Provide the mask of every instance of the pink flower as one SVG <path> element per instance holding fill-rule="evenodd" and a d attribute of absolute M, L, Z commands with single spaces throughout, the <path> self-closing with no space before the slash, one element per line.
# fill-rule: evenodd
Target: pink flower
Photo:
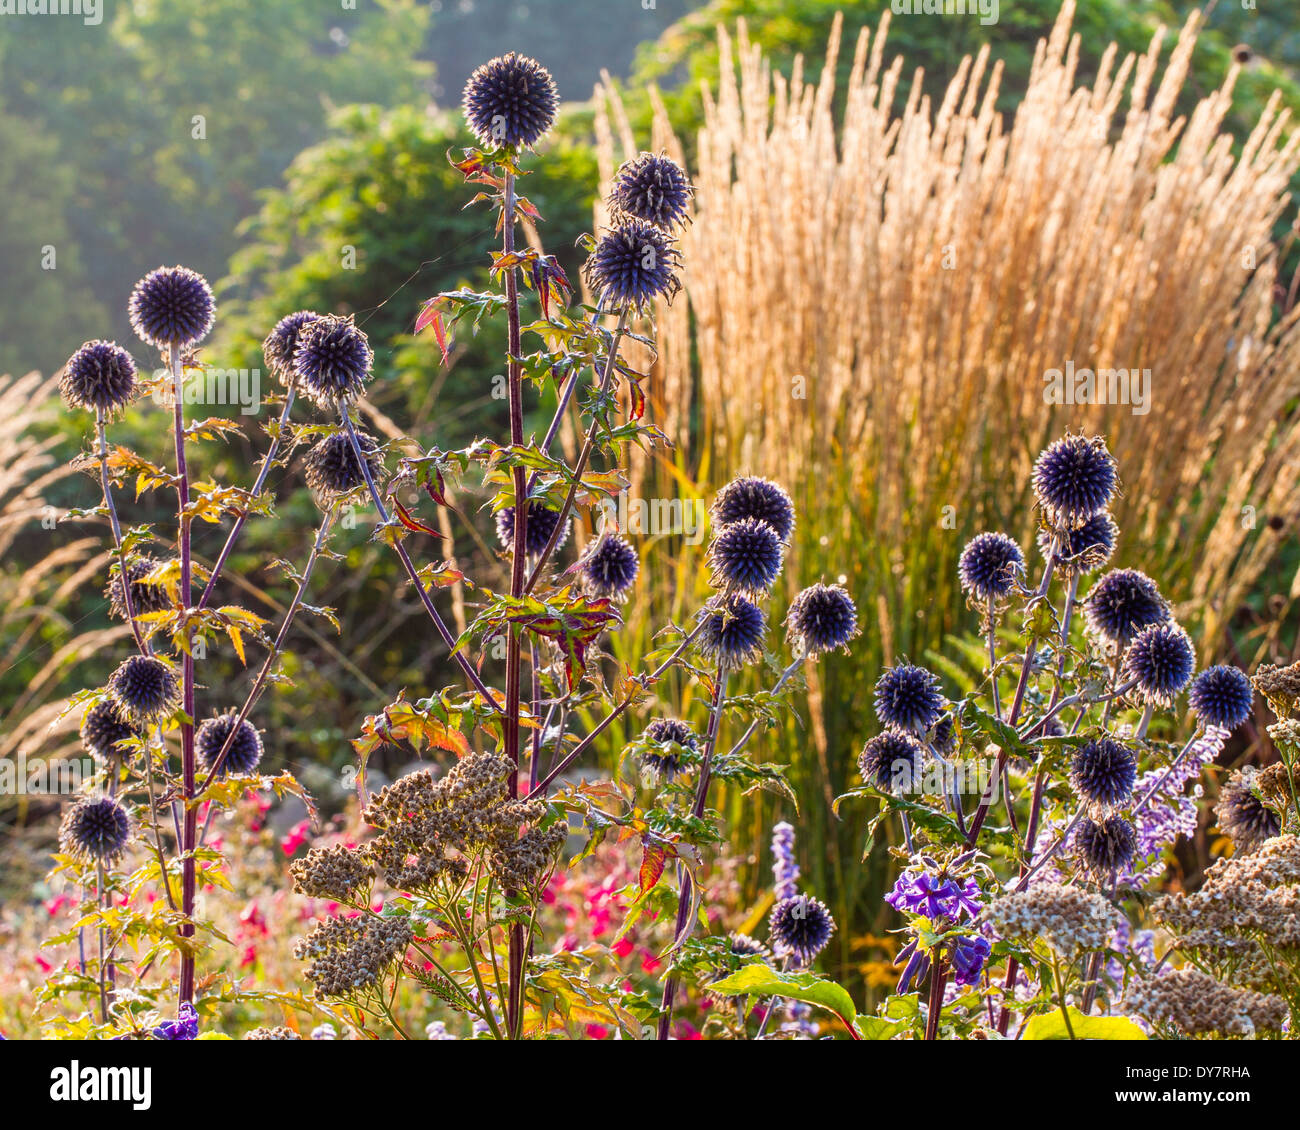
<path fill-rule="evenodd" d="M 310 821 L 305 819 L 293 826 L 281 841 L 281 847 L 286 855 L 292 855 L 308 841 L 308 834 L 310 830 Z"/>

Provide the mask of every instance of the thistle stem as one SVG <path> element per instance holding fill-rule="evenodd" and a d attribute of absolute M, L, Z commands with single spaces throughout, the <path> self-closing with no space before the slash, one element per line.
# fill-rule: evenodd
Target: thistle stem
<path fill-rule="evenodd" d="M 102 409 L 96 409 L 97 442 L 104 501 L 108 512 L 114 545 L 119 561 L 119 580 L 122 587 L 124 613 L 141 654 L 147 656 L 151 654 L 151 648 L 135 619 L 133 603 L 121 528 L 114 500 L 108 468 L 108 455 L 106 425 Z"/>

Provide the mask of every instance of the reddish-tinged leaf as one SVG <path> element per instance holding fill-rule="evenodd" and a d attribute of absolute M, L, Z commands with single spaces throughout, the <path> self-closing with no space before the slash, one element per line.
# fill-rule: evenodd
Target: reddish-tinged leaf
<path fill-rule="evenodd" d="M 644 895 L 656 886 L 664 872 L 667 859 L 667 853 L 664 847 L 660 845 L 645 844 L 643 839 L 643 854 L 639 872 L 640 894 Z"/>
<path fill-rule="evenodd" d="M 444 365 L 448 363 L 450 343 L 442 311 L 442 299 L 428 299 L 416 321 L 415 330 L 416 336 L 426 328 L 432 327 L 439 347 Z"/>
<path fill-rule="evenodd" d="M 440 539 L 444 536 L 438 531 L 420 522 L 412 517 L 407 509 L 394 497 L 392 501 L 403 526 L 409 530 L 416 532 L 421 532 Z"/>

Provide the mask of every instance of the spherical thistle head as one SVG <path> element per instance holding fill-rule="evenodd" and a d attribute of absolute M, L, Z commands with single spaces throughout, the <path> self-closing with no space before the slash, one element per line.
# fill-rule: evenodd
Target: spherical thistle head
<path fill-rule="evenodd" d="M 1097 879 L 1104 880 L 1127 868 L 1136 856 L 1138 844 L 1135 828 L 1129 820 L 1117 814 L 1112 814 L 1096 820 L 1086 817 L 1081 820 L 1074 838 L 1076 852 L 1087 870 Z"/>
<path fill-rule="evenodd" d="M 783 544 L 776 531 L 766 523 L 756 518 L 747 518 L 724 526 L 717 530 L 707 553 L 707 562 L 712 570 L 710 582 L 715 588 L 756 598 L 767 594 L 781 571 L 783 560 Z"/>
<path fill-rule="evenodd" d="M 528 556 L 536 556 L 543 552 L 556 528 L 561 513 L 557 510 L 534 502 L 529 504 L 526 517 L 526 551 Z M 498 539 L 507 552 L 513 552 L 515 507 L 505 507 L 496 515 L 496 527 Z M 556 542 L 555 550 L 562 548 L 570 533 L 572 522 L 571 517 L 566 519 L 564 528 Z"/>
<path fill-rule="evenodd" d="M 642 220 L 662 229 L 669 230 L 680 224 L 686 216 L 692 192 L 692 188 L 684 171 L 676 162 L 664 155 L 645 152 L 623 164 L 615 174 L 609 200 L 611 212 L 620 219 Z"/>
<path fill-rule="evenodd" d="M 106 688 L 121 714 L 132 725 L 143 727 L 162 721 L 179 707 L 181 698 L 180 684 L 172 667 L 157 657 L 137 655 L 124 660 L 110 677 Z"/>
<path fill-rule="evenodd" d="M 721 665 L 724 670 L 736 670 L 760 657 L 767 626 L 765 614 L 760 607 L 745 597 L 737 594 L 729 594 L 712 597 L 698 614 L 704 625 L 699 637 L 699 646 L 703 655 L 710 661 Z"/>
<path fill-rule="evenodd" d="M 115 702 L 109 697 L 99 701 L 84 714 L 80 730 L 80 735 L 83 746 L 97 760 L 104 763 L 129 759 L 136 751 L 131 747 L 118 744 L 144 737 L 144 731 L 125 720 Z"/>
<path fill-rule="evenodd" d="M 1108 512 L 1100 510 L 1074 529 L 1056 531 L 1056 568 L 1068 576 L 1087 575 L 1104 566 L 1111 559 L 1118 537 L 1118 528 Z M 1038 531 L 1037 545 L 1045 558 L 1052 549 L 1053 530 L 1045 526 Z"/>
<path fill-rule="evenodd" d="M 867 741 L 858 759 L 858 767 L 864 781 L 884 791 L 893 792 L 900 788 L 907 789 L 916 778 L 921 766 L 923 751 L 918 741 L 910 735 L 897 730 L 887 730 Z"/>
<path fill-rule="evenodd" d="M 130 833 L 130 823 L 125 809 L 112 797 L 81 798 L 67 811 L 61 823 L 59 835 L 60 848 L 64 853 L 85 861 L 108 863 L 117 860 L 126 848 Z"/>
<path fill-rule="evenodd" d="M 253 725 L 245 719 L 239 722 L 236 730 L 237 712 L 233 711 L 205 720 L 195 732 L 195 748 L 203 764 L 211 771 L 233 730 L 235 735 L 218 772 L 219 777 L 229 774 L 245 775 L 252 772 L 261 761 L 264 750 L 261 736 Z"/>
<path fill-rule="evenodd" d="M 784 543 L 788 544 L 795 528 L 796 515 L 794 505 L 788 493 L 778 484 L 762 477 L 739 477 L 724 486 L 716 495 L 710 511 L 712 524 L 719 527 L 749 518 L 755 518 L 764 522 L 773 529 Z"/>
<path fill-rule="evenodd" d="M 919 666 L 905 664 L 885 669 L 875 684 L 875 710 L 879 720 L 883 726 L 921 734 L 929 730 L 942 714 L 944 702 L 938 688 L 938 680 L 931 672 Z"/>
<path fill-rule="evenodd" d="M 773 950 L 779 956 L 790 955 L 797 965 L 809 965 L 828 944 L 836 928 L 834 920 L 827 907 L 817 899 L 807 895 L 797 895 L 777 902 L 769 916 L 769 933 Z"/>
<path fill-rule="evenodd" d="M 1230 665 L 1217 665 L 1206 669 L 1195 678 L 1189 692 L 1189 705 L 1202 724 L 1231 731 L 1242 725 L 1252 714 L 1253 690 L 1249 679 L 1243 671 Z"/>
<path fill-rule="evenodd" d="M 801 591 L 791 604 L 786 617 L 787 636 L 792 646 L 801 647 L 806 655 L 814 657 L 841 648 L 846 649 L 849 642 L 859 634 L 857 608 L 850 595 L 842 586 L 817 583 Z"/>
<path fill-rule="evenodd" d="M 162 349 L 192 346 L 207 336 L 213 326 L 215 303 L 212 290 L 206 279 L 195 271 L 182 266 L 156 268 L 137 283 L 129 298 L 128 313 L 132 327 L 141 339 Z"/>
<path fill-rule="evenodd" d="M 173 605 L 165 584 L 148 582 L 144 579 L 163 563 L 157 559 L 147 556 L 133 559 L 128 563 L 126 571 L 129 586 L 129 590 L 123 585 L 121 574 L 112 577 L 105 591 L 110 603 L 110 615 L 120 619 L 127 619 L 126 592 L 129 591 L 131 612 L 134 616 L 171 610 Z"/>
<path fill-rule="evenodd" d="M 738 932 L 732 932 L 728 938 L 730 952 L 736 957 L 741 959 L 760 958 L 765 961 L 770 961 L 772 956 L 770 948 L 764 943 L 746 934 Z"/>
<path fill-rule="evenodd" d="M 1051 525 L 1058 529 L 1073 529 L 1108 506 L 1118 486 L 1118 477 L 1115 462 L 1101 437 L 1080 435 L 1067 435 L 1051 444 L 1039 455 L 1034 466 L 1032 480 L 1037 499 Z"/>
<path fill-rule="evenodd" d="M 1089 804 L 1110 807 L 1121 805 L 1131 797 L 1136 779 L 1137 765 L 1136 756 L 1130 748 L 1108 737 L 1101 737 L 1085 744 L 1074 751 L 1070 767 L 1070 780 L 1078 795 Z"/>
<path fill-rule="evenodd" d="M 975 536 L 964 548 L 959 561 L 959 577 L 962 588 L 976 598 L 985 602 L 1006 596 L 1015 586 L 1017 577 L 1023 574 L 1025 567 L 1024 559 L 1018 544 L 1004 533 L 986 532 Z"/>
<path fill-rule="evenodd" d="M 585 264 L 584 273 L 592 292 L 606 308 L 644 310 L 657 298 L 672 300 L 682 286 L 676 271 L 680 265 L 680 254 L 668 233 L 645 221 L 629 220 L 619 224 L 600 239 Z"/>
<path fill-rule="evenodd" d="M 70 408 L 81 408 L 111 416 L 126 406 L 136 393 L 137 369 L 132 356 L 114 342 L 94 340 L 82 345 L 67 362 L 60 378 L 60 390 L 65 403 Z"/>
<path fill-rule="evenodd" d="M 628 541 L 619 536 L 608 533 L 596 540 L 584 555 L 579 564 L 579 571 L 584 591 L 593 596 L 607 598 L 621 598 L 627 595 L 635 581 L 639 571 L 639 558 L 635 549 Z"/>
<path fill-rule="evenodd" d="M 1139 570 L 1119 569 L 1103 574 L 1092 587 L 1084 605 L 1085 622 L 1090 631 L 1108 643 L 1120 647 L 1126 647 L 1137 634 L 1148 627 L 1162 623 L 1170 618 L 1169 607 L 1153 580 Z"/>
<path fill-rule="evenodd" d="M 1144 702 L 1168 707 L 1190 681 L 1195 669 L 1195 651 L 1189 636 L 1180 626 L 1170 622 L 1149 627 L 1140 632 L 1131 643 L 1125 656 L 1125 671 L 1128 679 L 1137 679 L 1136 694 Z"/>
<path fill-rule="evenodd" d="M 348 317 L 325 315 L 303 325 L 300 329 L 293 355 L 293 370 L 301 390 L 320 407 L 327 408 L 352 399 L 361 394 L 371 375 L 373 364 L 373 353 L 366 334 Z"/>
<path fill-rule="evenodd" d="M 357 457 L 348 433 L 344 430 L 325 435 L 313 444 L 304 459 L 305 478 L 310 489 L 322 498 L 331 499 L 348 494 L 366 484 L 367 469 L 372 480 L 378 477 L 383 468 L 380 445 L 374 437 L 361 430 L 357 430 L 357 442 L 365 458 L 365 470 Z"/>
<path fill-rule="evenodd" d="M 552 126 L 558 113 L 559 97 L 556 85 L 549 71 L 535 60 L 512 52 L 488 61 L 475 69 L 464 88 L 462 104 L 469 127 L 483 148 L 515 147 L 532 147 Z"/>
<path fill-rule="evenodd" d="M 688 724 L 676 719 L 655 719 L 648 724 L 643 732 L 643 739 L 658 743 L 672 743 L 694 753 L 698 747 L 698 738 Z M 658 775 L 666 779 L 671 779 L 680 773 L 684 767 L 680 752 L 666 745 L 658 752 L 645 751 L 642 755 L 642 763 Z"/>
<path fill-rule="evenodd" d="M 278 322 L 263 342 L 263 355 L 269 369 L 286 385 L 291 385 L 295 374 L 294 359 L 298 343 L 303 330 L 320 319 L 322 315 L 308 310 L 301 310 L 285 316 Z"/>
<path fill-rule="evenodd" d="M 1222 787 L 1214 810 L 1221 832 L 1232 840 L 1236 849 L 1243 854 L 1253 852 L 1267 840 L 1281 833 L 1281 822 L 1278 814 L 1264 804 L 1252 786 L 1254 774 L 1238 770 L 1232 774 Z"/>

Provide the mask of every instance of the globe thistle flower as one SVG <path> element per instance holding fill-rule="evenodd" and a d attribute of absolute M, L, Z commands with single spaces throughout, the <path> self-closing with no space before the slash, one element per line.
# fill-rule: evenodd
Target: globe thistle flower
<path fill-rule="evenodd" d="M 137 368 L 131 355 L 115 343 L 102 340 L 92 340 L 82 345 L 67 362 L 60 378 L 60 391 L 68 408 L 81 408 L 110 415 L 125 407 L 132 399 L 136 390 Z"/>
<path fill-rule="evenodd" d="M 1269 839 L 1281 833 L 1281 822 L 1278 814 L 1264 804 L 1254 789 L 1255 772 L 1236 770 L 1222 787 L 1214 809 L 1220 830 L 1233 841 L 1235 848 L 1242 853 L 1251 853 Z"/>
<path fill-rule="evenodd" d="M 83 860 L 104 863 L 112 862 L 121 856 L 129 840 L 130 824 L 126 811 L 114 798 L 105 796 L 79 799 L 67 812 L 62 820 L 59 835 L 60 849 L 66 854 Z"/>
<path fill-rule="evenodd" d="M 598 539 L 584 555 L 578 566 L 584 590 L 592 596 L 611 598 L 623 597 L 632 588 L 639 571 L 639 560 L 636 550 L 627 540 L 608 532 Z M 530 535 L 533 510 L 529 512 Z"/>
<path fill-rule="evenodd" d="M 351 317 L 324 315 L 300 326 L 293 356 L 293 370 L 304 393 L 323 409 L 361 395 L 372 373 L 373 353 L 366 334 L 355 325 Z"/>
<path fill-rule="evenodd" d="M 678 719 L 652 719 L 643 732 L 643 738 L 651 742 L 664 743 L 664 748 L 657 751 L 647 751 L 642 754 L 642 763 L 663 779 L 671 779 L 680 773 L 685 767 L 680 753 L 669 747 L 670 743 L 694 753 L 698 746 L 697 738 L 690 726 Z"/>
<path fill-rule="evenodd" d="M 817 583 L 801 591 L 791 604 L 786 617 L 787 636 L 792 646 L 802 649 L 807 656 L 814 657 L 841 648 L 847 649 L 848 642 L 859 634 L 857 611 L 854 601 L 842 586 Z"/>
<path fill-rule="evenodd" d="M 712 571 L 710 582 L 716 588 L 757 598 L 769 592 L 782 568 L 783 548 L 779 536 L 769 525 L 755 518 L 748 518 L 724 526 L 718 530 L 708 550 L 707 561 Z"/>
<path fill-rule="evenodd" d="M 1168 604 L 1161 595 L 1155 582 L 1143 573 L 1132 569 L 1120 569 L 1105 573 L 1092 587 L 1084 604 L 1085 623 L 1089 630 L 1108 643 L 1121 648 L 1127 646 L 1142 629 L 1168 621 L 1170 614 Z"/>
<path fill-rule="evenodd" d="M 1129 678 L 1137 680 L 1136 692 L 1143 701 L 1167 707 L 1171 705 L 1175 697 L 1191 680 L 1195 667 L 1195 652 L 1188 634 L 1179 626 L 1171 622 L 1147 627 L 1134 638 L 1126 653 L 1125 670 Z"/>
<path fill-rule="evenodd" d="M 1115 813 L 1096 820 L 1086 817 L 1082 819 L 1074 837 L 1075 848 L 1082 862 L 1094 877 L 1104 879 L 1124 870 L 1132 863 L 1138 848 L 1136 831 L 1130 821 Z"/>
<path fill-rule="evenodd" d="M 1034 465 L 1032 480 L 1037 499 L 1051 525 L 1062 530 L 1075 528 L 1098 512 L 1107 508 L 1118 486 L 1116 465 L 1101 436 L 1088 437 L 1080 434 L 1065 436 L 1049 445 L 1039 456 Z"/>
<path fill-rule="evenodd" d="M 528 556 L 536 556 L 544 551 L 559 521 L 559 511 L 533 501 L 527 508 L 526 533 L 526 550 Z M 515 507 L 505 507 L 496 515 L 496 525 L 498 540 L 507 551 L 513 551 Z M 566 543 L 572 524 L 571 517 L 566 520 L 565 527 L 556 542 L 555 548 L 556 552 Z"/>
<path fill-rule="evenodd" d="M 1118 537 L 1118 528 L 1108 512 L 1100 510 L 1074 529 L 1055 531 L 1056 546 L 1056 568 L 1068 576 L 1090 574 L 1103 566 L 1111 559 Z M 1055 532 L 1049 528 L 1041 528 L 1037 536 L 1037 544 L 1044 558 L 1050 553 Z"/>
<path fill-rule="evenodd" d="M 794 505 L 788 493 L 776 483 L 762 477 L 737 477 L 717 492 L 711 508 L 711 521 L 716 528 L 753 517 L 764 522 L 774 530 L 783 543 L 788 544 L 794 530 L 796 518 Z"/>
<path fill-rule="evenodd" d="M 987 601 L 1006 596 L 1015 586 L 1017 576 L 1024 573 L 1025 563 L 1020 548 L 1014 540 L 1002 533 L 985 532 L 975 536 L 964 548 L 959 561 L 959 575 L 962 588 L 978 600 Z"/>
<path fill-rule="evenodd" d="M 888 668 L 880 675 L 875 686 L 875 712 L 882 725 L 923 735 L 939 718 L 943 710 L 943 699 L 938 690 L 938 680 L 931 672 L 919 666 L 904 664 L 899 666 Z"/>
<path fill-rule="evenodd" d="M 1249 678 L 1238 668 L 1227 665 L 1216 665 L 1207 669 L 1195 678 L 1189 692 L 1189 705 L 1203 725 L 1231 731 L 1242 725 L 1252 714 L 1253 692 Z"/>
<path fill-rule="evenodd" d="M 345 495 L 366 484 L 366 470 L 372 479 L 378 476 L 383 466 L 379 443 L 374 437 L 358 429 L 357 434 L 358 444 L 365 458 L 366 468 L 362 467 L 346 431 L 338 431 L 324 436 L 312 445 L 304 459 L 305 477 L 310 489 L 323 498 L 330 499 Z"/>
<path fill-rule="evenodd" d="M 129 298 L 128 313 L 132 327 L 142 340 L 164 350 L 173 346 L 180 348 L 194 345 L 209 334 L 214 320 L 215 303 L 212 291 L 206 279 L 195 271 L 182 266 L 156 268 L 137 283 Z"/>
<path fill-rule="evenodd" d="M 919 743 L 909 735 L 896 730 L 887 730 L 867 741 L 858 759 L 858 767 L 864 781 L 884 791 L 893 792 L 899 787 L 906 789 L 916 780 L 921 766 L 923 751 Z"/>
<path fill-rule="evenodd" d="M 118 744 L 123 742 L 144 737 L 144 731 L 125 720 L 115 702 L 110 698 L 103 698 L 92 707 L 84 715 L 80 729 L 80 735 L 83 746 L 98 761 L 106 763 L 116 759 L 128 759 L 135 752 L 130 748 Z"/>
<path fill-rule="evenodd" d="M 699 639 L 701 652 L 711 661 L 720 664 L 724 670 L 736 670 L 760 656 L 767 626 L 765 614 L 756 604 L 737 593 L 712 597 L 700 611 L 699 618 L 705 622 Z"/>
<path fill-rule="evenodd" d="M 179 682 L 171 666 L 156 657 L 137 655 L 124 660 L 109 678 L 107 688 L 121 715 L 132 725 L 142 727 L 162 721 L 179 707 L 181 698 Z"/>
<path fill-rule="evenodd" d="M 559 107 L 558 90 L 550 72 L 534 59 L 511 52 L 488 61 L 475 69 L 464 88 L 462 104 L 465 116 L 472 132 L 482 147 L 532 147 L 553 126 Z"/>
<path fill-rule="evenodd" d="M 791 956 L 797 965 L 806 966 L 827 946 L 836 927 L 834 920 L 826 906 L 817 899 L 807 895 L 798 895 L 777 902 L 769 916 L 769 930 L 773 952 L 778 956 Z"/>
<path fill-rule="evenodd" d="M 682 286 L 676 271 L 680 264 L 680 254 L 669 235 L 653 225 L 640 220 L 629 220 L 620 224 L 602 237 L 586 262 L 584 270 L 589 286 L 600 302 L 615 309 L 644 309 L 656 298 L 672 300 Z"/>
<path fill-rule="evenodd" d="M 320 314 L 307 310 L 299 310 L 282 318 L 263 341 L 263 356 L 268 367 L 286 386 L 292 384 L 295 373 L 294 360 L 299 340 L 304 329 L 322 318 Z"/>
<path fill-rule="evenodd" d="M 1093 805 L 1114 806 L 1123 804 L 1133 793 L 1137 769 L 1136 756 L 1130 748 L 1108 737 L 1102 737 L 1084 744 L 1073 753 L 1070 769 L 1070 780 L 1075 790 L 1083 800 Z"/>
<path fill-rule="evenodd" d="M 131 559 L 126 571 L 129 585 L 130 611 L 134 615 L 172 610 L 173 605 L 165 584 L 148 582 L 144 579 L 163 563 L 157 559 L 147 556 Z M 127 619 L 127 611 L 124 586 L 120 574 L 113 577 L 104 592 L 110 602 L 110 615 L 122 619 Z"/>
<path fill-rule="evenodd" d="M 662 229 L 669 230 L 680 224 L 686 215 L 692 189 L 685 173 L 676 162 L 664 155 L 645 152 L 623 164 L 615 174 L 609 200 L 611 212 L 620 219 L 642 220 Z"/>
<path fill-rule="evenodd" d="M 730 952 L 736 957 L 742 959 L 759 958 L 766 962 L 771 962 L 772 954 L 768 945 L 746 934 L 738 932 L 732 932 L 728 939 Z"/>
<path fill-rule="evenodd" d="M 952 944 L 948 954 L 956 985 L 969 986 L 978 982 L 984 967 L 991 953 L 991 943 L 987 938 L 977 935 L 960 937 Z"/>
<path fill-rule="evenodd" d="M 261 736 L 253 725 L 242 719 L 219 770 L 218 775 L 223 777 L 230 773 L 241 775 L 251 773 L 261 761 L 263 754 L 263 744 Z M 236 710 L 205 720 L 195 732 L 195 748 L 204 765 L 211 770 L 235 727 L 238 716 Z"/>

